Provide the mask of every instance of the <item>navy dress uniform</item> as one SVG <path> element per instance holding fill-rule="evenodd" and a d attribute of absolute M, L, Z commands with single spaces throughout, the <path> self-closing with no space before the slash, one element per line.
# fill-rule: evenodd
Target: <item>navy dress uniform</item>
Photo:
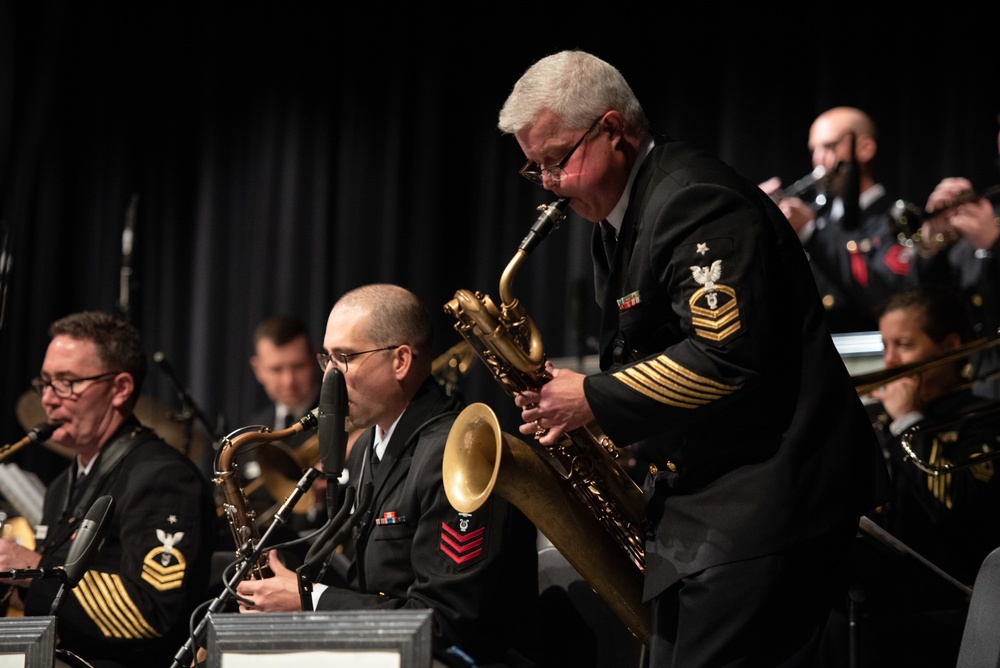
<path fill-rule="evenodd" d="M 792 605 L 773 611 L 793 626 L 825 619 L 861 514 L 875 506 L 886 491 L 887 475 L 875 434 L 831 338 L 806 256 L 786 219 L 763 192 L 716 159 L 680 143 L 662 139 L 638 167 L 613 253 L 608 259 L 602 226 L 595 226 L 592 245 L 597 299 L 603 310 L 600 344 L 601 372 L 584 380 L 586 398 L 602 430 L 619 446 L 629 445 L 650 465 L 644 488 L 647 504 L 645 599 L 653 600 L 683 585 L 683 579 L 714 570 L 723 593 L 713 600 L 713 607 L 684 620 L 710 628 L 738 628 L 737 616 L 752 628 L 759 607 L 798 594 L 787 587 L 779 593 L 733 574 L 738 563 L 768 555 L 806 550 L 796 563 L 814 576 L 816 610 L 798 610 Z M 747 651 L 765 651 L 786 634 L 777 632 Z M 727 594 L 726 577 L 741 583 L 742 593 Z M 662 623 L 677 609 L 653 608 Z M 705 646 L 693 651 L 709 658 L 713 648 Z M 781 649 L 765 659 L 778 666 Z M 669 629 L 656 637 L 673 642 Z"/>
<path fill-rule="evenodd" d="M 93 501 L 104 495 L 112 495 L 116 506 L 102 547 L 92 560 L 77 585 L 64 595 L 57 617 L 58 646 L 91 663 L 102 662 L 127 666 L 169 666 L 175 653 L 187 640 L 190 615 L 198 604 L 206 600 L 211 557 L 217 534 L 217 515 L 209 483 L 191 460 L 163 441 L 133 418 L 129 418 L 111 441 L 102 448 L 90 471 L 80 480 L 76 480 L 77 467 L 75 463 L 54 480 L 45 494 L 42 522 L 36 529 L 36 543 L 42 553 L 39 568 L 61 567 L 66 562 L 74 533 Z M 60 586 L 59 580 L 40 579 L 27 588 L 25 615 L 48 615 Z"/>

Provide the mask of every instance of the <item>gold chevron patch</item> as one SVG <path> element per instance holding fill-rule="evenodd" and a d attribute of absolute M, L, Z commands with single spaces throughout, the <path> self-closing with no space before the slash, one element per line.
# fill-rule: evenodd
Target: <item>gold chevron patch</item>
<path fill-rule="evenodd" d="M 682 408 L 696 408 L 730 395 L 742 386 L 721 383 L 686 369 L 665 355 L 660 355 L 652 360 L 648 360 L 614 373 L 613 377 L 638 392 L 661 403 Z"/>
<path fill-rule="evenodd" d="M 96 571 L 87 571 L 76 588 L 71 591 L 87 615 L 97 626 L 105 637 L 124 639 L 155 638 L 161 635 L 144 618 L 140 611 L 126 591 L 119 575 L 103 573 Z"/>
<path fill-rule="evenodd" d="M 186 566 L 186 561 L 183 555 L 175 547 L 168 550 L 163 547 L 158 547 L 151 550 L 145 557 L 143 561 L 142 579 L 159 591 L 165 591 L 178 588 L 182 585 Z"/>
<path fill-rule="evenodd" d="M 703 339 L 718 343 L 740 331 L 741 325 L 739 310 L 735 290 L 728 286 L 716 284 L 710 289 L 700 288 L 694 292 L 689 300 L 692 316 L 692 324 L 695 335 Z"/>

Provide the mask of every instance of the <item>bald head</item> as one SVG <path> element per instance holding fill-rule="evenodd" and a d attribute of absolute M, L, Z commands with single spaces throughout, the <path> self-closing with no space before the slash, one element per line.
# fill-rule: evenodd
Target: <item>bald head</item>
<path fill-rule="evenodd" d="M 808 145 L 812 155 L 812 163 L 814 167 L 821 165 L 826 168 L 828 174 L 837 175 L 839 166 L 851 160 L 853 138 L 853 156 L 858 163 L 862 193 L 874 184 L 870 165 L 877 151 L 876 130 L 874 122 L 865 112 L 853 107 L 842 106 L 827 110 L 817 117 L 810 128 Z M 839 191 L 840 185 L 835 177 L 831 186 L 834 192 Z"/>

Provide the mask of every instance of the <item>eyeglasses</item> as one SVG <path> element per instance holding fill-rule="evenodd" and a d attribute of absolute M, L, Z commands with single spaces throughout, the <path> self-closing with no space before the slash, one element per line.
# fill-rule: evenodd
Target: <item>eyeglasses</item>
<path fill-rule="evenodd" d="M 328 366 L 332 362 L 336 363 L 343 374 L 347 374 L 350 358 L 376 352 L 394 350 L 404 344 L 398 344 L 354 353 L 339 353 L 329 354 L 325 352 L 321 352 L 317 353 L 317 358 L 320 368 L 325 372 Z"/>
<path fill-rule="evenodd" d="M 66 378 L 55 378 L 48 380 L 39 377 L 32 380 L 31 385 L 33 389 L 38 395 L 42 395 L 47 387 L 51 388 L 53 392 L 57 397 L 64 398 L 75 396 L 74 388 L 74 384 L 86 381 L 97 381 L 106 379 L 112 376 L 116 376 L 120 372 L 112 371 L 89 377 L 68 379 Z"/>
<path fill-rule="evenodd" d="M 543 168 L 529 159 L 518 172 L 521 176 L 536 184 L 543 184 L 544 177 L 547 176 L 553 181 L 558 184 L 563 176 L 565 175 L 564 168 L 576 150 L 584 141 L 603 116 L 595 120 L 583 135 L 573 146 L 569 151 L 559 162 L 552 166 Z M 530 169 L 534 164 L 538 169 Z"/>

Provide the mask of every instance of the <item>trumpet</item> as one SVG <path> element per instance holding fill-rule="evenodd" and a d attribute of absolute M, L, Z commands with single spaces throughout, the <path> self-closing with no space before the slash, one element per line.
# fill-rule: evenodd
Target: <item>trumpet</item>
<path fill-rule="evenodd" d="M 799 179 L 786 188 L 779 188 L 768 196 L 776 203 L 784 199 L 794 197 L 800 198 L 809 192 L 816 189 L 817 185 L 827 176 L 827 169 L 822 165 L 817 165 L 810 173 Z M 825 195 L 821 193 L 817 193 L 814 201 L 809 204 L 812 208 L 817 209 L 823 205 L 826 200 Z"/>
<path fill-rule="evenodd" d="M 888 214 L 899 242 L 908 247 L 916 247 L 932 254 L 949 247 L 962 236 L 949 223 L 942 229 L 928 233 L 924 228 L 924 223 L 953 211 L 962 205 L 984 199 L 988 200 L 995 205 L 1000 201 L 1000 184 L 987 189 L 980 193 L 970 188 L 956 193 L 953 200 L 945 206 L 932 210 L 898 199 L 889 210 Z"/>

